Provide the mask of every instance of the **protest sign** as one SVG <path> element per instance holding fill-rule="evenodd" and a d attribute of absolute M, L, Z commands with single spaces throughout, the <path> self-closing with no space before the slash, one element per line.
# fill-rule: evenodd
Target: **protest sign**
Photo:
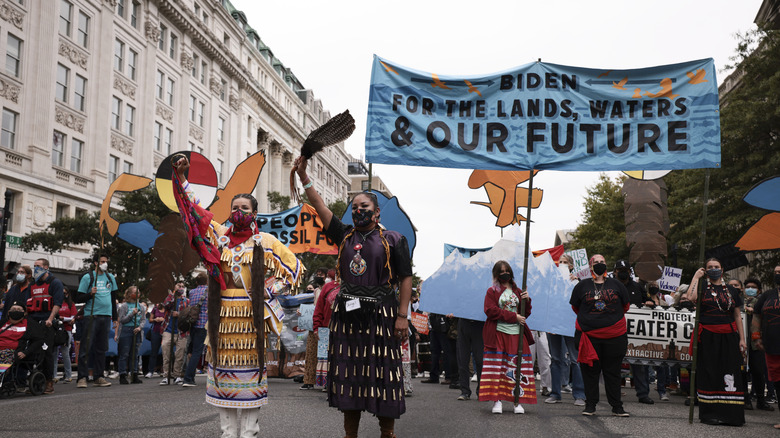
<path fill-rule="evenodd" d="M 428 315 L 422 313 L 412 312 L 411 315 L 411 320 L 412 324 L 417 331 L 421 334 L 426 335 L 429 333 L 428 324 Z"/>
<path fill-rule="evenodd" d="M 590 278 L 591 275 L 589 265 L 589 261 L 586 249 L 579 249 L 570 251 L 563 253 L 572 257 L 573 261 L 574 261 L 573 272 L 580 280 Z"/>
<path fill-rule="evenodd" d="M 667 267 L 664 267 L 662 276 L 658 283 L 659 289 L 663 291 L 671 292 L 675 292 L 681 281 L 682 270 L 681 268 Z"/>
<path fill-rule="evenodd" d="M 301 330 L 313 331 L 313 316 L 315 305 L 313 304 L 302 304 L 299 308 L 300 314 L 298 320 L 298 328 Z"/>
<path fill-rule="evenodd" d="M 327 359 L 328 353 L 329 340 L 329 336 L 330 332 L 328 328 L 324 327 L 320 327 L 318 330 L 318 338 L 319 336 L 317 347 L 317 359 Z"/>
<path fill-rule="evenodd" d="M 278 213 L 272 214 L 258 214 L 256 223 L 259 231 L 271 234 L 295 253 L 310 252 L 320 254 L 338 254 L 338 247 L 324 233 L 321 221 L 317 216 L 314 208 L 306 203 Z"/>
<path fill-rule="evenodd" d="M 375 56 L 372 68 L 366 136 L 366 161 L 373 163 L 493 170 L 557 170 L 580 171 L 668 170 L 694 168 L 720 168 L 720 133 L 718 93 L 714 62 L 711 58 L 683 63 L 628 70 L 592 69 L 537 62 L 506 71 L 482 76 L 458 77 L 412 70 Z"/>

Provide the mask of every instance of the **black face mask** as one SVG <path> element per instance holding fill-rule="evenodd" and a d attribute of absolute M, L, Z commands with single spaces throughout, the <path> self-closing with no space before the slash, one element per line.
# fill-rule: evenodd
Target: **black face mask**
<path fill-rule="evenodd" d="M 659 288 L 657 287 L 651 287 L 649 288 L 649 292 L 651 295 L 655 295 L 658 294 L 659 290 Z"/>
<path fill-rule="evenodd" d="M 602 276 L 606 271 L 607 267 L 605 263 L 597 263 L 595 264 L 594 264 L 592 269 L 594 273 L 598 276 Z"/>
<path fill-rule="evenodd" d="M 352 215 L 353 223 L 355 227 L 363 227 L 367 226 L 373 222 L 374 210 L 356 209 L 358 210 L 353 210 Z"/>
<path fill-rule="evenodd" d="M 320 277 L 315 277 L 313 282 L 320 286 L 324 285 L 325 279 L 326 278 Z"/>
<path fill-rule="evenodd" d="M 618 279 L 622 281 L 624 281 L 628 279 L 630 275 L 629 272 L 625 271 L 619 271 L 617 274 Z"/>
<path fill-rule="evenodd" d="M 508 273 L 503 273 L 499 274 L 498 278 L 501 283 L 508 283 L 512 281 L 512 274 Z"/>
<path fill-rule="evenodd" d="M 9 319 L 14 320 L 20 320 L 24 318 L 24 311 L 9 311 L 8 314 Z"/>

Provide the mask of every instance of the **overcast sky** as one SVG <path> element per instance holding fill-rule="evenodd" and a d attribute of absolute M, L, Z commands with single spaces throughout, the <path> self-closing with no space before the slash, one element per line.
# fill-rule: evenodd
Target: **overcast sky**
<path fill-rule="evenodd" d="M 723 70 L 736 46 L 735 33 L 752 29 L 761 0 L 656 1 L 468 1 L 340 1 L 300 0 L 295 2 L 244 0 L 230 0 L 237 9 L 244 11 L 250 24 L 278 57 L 333 115 L 348 108 L 357 120 L 357 130 L 346 143 L 346 150 L 355 157 L 364 156 L 364 139 L 372 56 L 376 54 L 404 66 L 441 75 L 478 75 L 500 71 L 538 60 L 565 65 L 604 69 L 638 68 L 714 57 L 719 83 L 729 74 Z M 411 218 L 418 231 L 414 258 L 415 272 L 425 280 L 443 263 L 443 243 L 469 247 L 490 247 L 502 236 L 489 209 L 469 201 L 488 201 L 484 189 L 470 190 L 466 184 L 471 171 L 438 168 L 374 165 L 374 173 L 384 181 Z M 542 204 L 532 212 L 531 250 L 552 247 L 557 229 L 574 229 L 581 220 L 586 187 L 593 186 L 599 174 L 585 170 L 581 172 L 542 171 L 535 177 L 534 186 L 544 190 Z"/>

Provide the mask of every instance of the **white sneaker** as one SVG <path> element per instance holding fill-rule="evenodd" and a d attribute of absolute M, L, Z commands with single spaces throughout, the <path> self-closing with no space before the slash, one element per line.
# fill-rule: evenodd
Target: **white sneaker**
<path fill-rule="evenodd" d="M 561 393 L 572 393 L 572 389 L 571 386 L 567 385 L 561 388 Z"/>
<path fill-rule="evenodd" d="M 184 382 L 183 378 L 179 377 L 177 378 L 176 378 L 174 383 L 178 385 L 182 385 Z"/>
<path fill-rule="evenodd" d="M 148 379 L 153 377 L 151 376 L 153 376 L 151 372 L 148 373 L 144 375 L 146 376 L 143 376 Z"/>
<path fill-rule="evenodd" d="M 477 382 L 478 380 L 478 376 L 477 378 L 476 372 L 471 378 L 470 382 Z"/>
<path fill-rule="evenodd" d="M 168 385 L 170 384 L 168 383 L 170 383 L 168 378 L 163 378 L 163 379 L 160 383 L 161 386 Z"/>
<path fill-rule="evenodd" d="M 524 409 L 521 404 L 518 404 L 514 406 L 514 413 L 517 414 L 524 414 Z"/>
<path fill-rule="evenodd" d="M 546 398 L 544 402 L 548 404 L 554 404 L 559 403 L 562 401 L 552 396 L 550 397 Z"/>
<path fill-rule="evenodd" d="M 501 414 L 502 412 L 502 405 L 501 401 L 496 401 L 493 406 L 492 409 L 492 413 L 497 414 Z"/>

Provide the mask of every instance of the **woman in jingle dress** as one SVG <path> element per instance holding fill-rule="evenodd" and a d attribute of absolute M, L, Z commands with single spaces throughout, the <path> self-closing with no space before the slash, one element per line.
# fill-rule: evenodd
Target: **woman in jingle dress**
<path fill-rule="evenodd" d="M 747 349 L 740 308 L 743 302 L 738 291 L 725 283 L 722 277 L 722 268 L 719 260 L 712 258 L 707 260 L 704 267 L 696 271 L 687 293 L 687 298 L 695 303 L 697 299 L 699 283 L 706 276 L 699 317 L 699 336 L 696 381 L 696 389 L 699 402 L 699 418 L 702 423 L 715 425 L 720 424 L 739 426 L 745 424 L 744 409 L 744 396 L 741 368 Z"/>
<path fill-rule="evenodd" d="M 192 246 L 199 253 L 211 277 L 208 300 L 208 335 L 209 357 L 206 402 L 219 408 L 222 437 L 255 436 L 259 433 L 259 407 L 267 405 L 267 379 L 265 365 L 265 330 L 277 331 L 272 317 L 264 319 L 264 280 L 266 271 L 296 288 L 301 280 L 304 268 L 292 252 L 271 235 L 257 231 L 255 220 L 257 213 L 257 201 L 249 194 L 238 194 L 232 199 L 230 225 L 224 226 L 211 220 L 213 214 L 203 208 L 185 178 L 189 163 L 186 157 L 176 155 L 173 159 L 175 171 L 173 177 L 174 195 Z"/>
<path fill-rule="evenodd" d="M 411 294 L 412 280 L 411 260 L 406 238 L 398 232 L 383 230 L 379 224 L 379 209 L 376 194 L 365 192 L 356 195 L 351 202 L 353 226 L 344 224 L 330 211 L 314 188 L 306 173 L 307 159 L 302 156 L 296 159 L 294 165 L 308 198 L 316 210 L 328 237 L 339 244 L 338 264 L 341 289 L 336 299 L 330 325 L 329 366 L 327 387 L 329 405 L 344 412 L 344 427 L 347 437 L 357 436 L 361 412 L 366 411 L 378 417 L 382 437 L 394 437 L 394 422 L 405 410 L 400 342 L 408 336 L 407 310 Z M 400 288 L 400 296 L 396 296 L 395 287 Z"/>

